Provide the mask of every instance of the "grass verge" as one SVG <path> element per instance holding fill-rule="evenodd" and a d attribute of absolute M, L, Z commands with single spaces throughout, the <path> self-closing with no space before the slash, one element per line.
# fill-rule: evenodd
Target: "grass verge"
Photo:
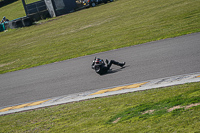
<path fill-rule="evenodd" d="M 116 1 L 100 5 L 94 8 L 90 8 L 86 9 L 62 16 L 43 21 L 34 26 L 19 29 L 9 30 L 10 31 L 0 33 L 1 42 L 0 47 L 0 74 L 4 73 L 54 62 L 91 54 L 95 53 L 139 44 L 152 41 L 173 37 L 200 31 L 200 7 L 199 9 L 200 1 L 198 0 L 154 0 L 116 0 Z M 0 13 L 6 15 L 10 20 L 8 13 L 15 14 L 16 18 L 18 13 L 23 15 L 23 7 L 17 8 L 15 7 L 23 5 L 18 3 L 22 1 L 18 1 L 4 7 L 0 8 Z"/>
<path fill-rule="evenodd" d="M 25 112 L 8 115 L 4 116 L 0 116 L 0 132 L 93 132 L 114 132 L 112 133 L 121 132 L 181 132 L 185 133 L 192 132 L 200 132 L 200 105 L 194 103 L 200 103 L 200 82 L 192 83 L 181 85 L 164 88 L 152 89 L 153 90 L 142 91 L 107 97 L 73 103 L 51 107 Z"/>

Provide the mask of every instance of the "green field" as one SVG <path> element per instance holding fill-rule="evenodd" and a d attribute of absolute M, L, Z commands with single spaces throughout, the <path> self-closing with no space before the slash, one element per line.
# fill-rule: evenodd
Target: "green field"
<path fill-rule="evenodd" d="M 10 20 L 11 20 L 22 17 L 26 15 L 23 7 L 22 1 L 18 0 L 19 1 L 14 2 L 0 8 L 0 19 L 4 18 L 2 17 L 5 16 Z"/>
<path fill-rule="evenodd" d="M 39 22 L 35 25 L 29 27 L 11 30 L 0 33 L 0 41 L 1 39 L 0 48 L 0 74 L 4 73 L 50 63 L 95 53 L 139 44 L 152 41 L 173 37 L 200 31 L 200 7 L 199 9 L 200 1 L 198 0 L 131 0 L 116 0 L 116 1 L 103 4 L 93 8 L 89 8 L 62 16 L 51 19 L 44 20 Z M 14 19 L 25 15 L 21 1 L 18 1 L 0 8 L 0 14 L 7 17 L 9 19 Z"/>
<path fill-rule="evenodd" d="M 198 0 L 137 0 L 117 0 L 111 3 L 103 4 L 93 8 L 89 8 L 69 14 L 58 17 L 40 21 L 30 27 L 9 30 L 5 32 L 0 32 L 0 74 L 4 73 L 32 67 L 86 55 L 139 44 L 152 41 L 183 35 L 196 32 L 200 32 L 200 1 Z M 131 132 L 179 132 L 184 133 L 193 132 L 200 133 L 200 106 L 195 106 L 187 107 L 196 103 L 200 103 L 200 82 L 155 89 L 102 98 L 56 106 L 25 112 L 2 116 L 0 116 L 0 132 L 75 132 L 92 132 L 106 133 L 109 132 L 118 133 Z M 5 16 L 10 20 L 25 16 L 25 13 L 21 1 L 17 1 L 6 6 L 0 8 L 0 18 Z M 169 110 L 177 107 L 182 107 L 171 111 Z"/>
<path fill-rule="evenodd" d="M 85 101 L 78 102 L 40 109 L 19 113 L 2 116 L 0 116 L 0 132 L 4 133 L 13 132 L 50 132 L 54 133 L 57 132 L 78 133 L 82 132 L 93 133 L 97 132 L 100 133 L 136 133 L 141 132 L 170 133 L 174 132 L 187 133 L 200 133 L 200 82 L 197 83 L 193 83 L 176 86 L 155 89 L 144 91 L 142 91 L 109 97 L 101 98 Z"/>

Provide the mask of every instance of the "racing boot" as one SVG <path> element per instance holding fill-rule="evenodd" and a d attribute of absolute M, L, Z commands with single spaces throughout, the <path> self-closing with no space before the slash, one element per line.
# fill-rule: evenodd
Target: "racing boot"
<path fill-rule="evenodd" d="M 121 67 L 123 67 L 125 64 L 125 62 L 117 64 Z"/>

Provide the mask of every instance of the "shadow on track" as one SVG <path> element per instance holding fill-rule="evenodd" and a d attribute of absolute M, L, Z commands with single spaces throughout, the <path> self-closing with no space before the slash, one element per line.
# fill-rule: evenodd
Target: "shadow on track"
<path fill-rule="evenodd" d="M 121 70 L 125 68 L 130 66 L 124 66 L 124 67 L 117 69 L 111 70 L 113 69 L 108 70 L 108 72 L 104 74 L 100 75 L 101 76 L 115 73 L 121 71 L 123 71 Z"/>

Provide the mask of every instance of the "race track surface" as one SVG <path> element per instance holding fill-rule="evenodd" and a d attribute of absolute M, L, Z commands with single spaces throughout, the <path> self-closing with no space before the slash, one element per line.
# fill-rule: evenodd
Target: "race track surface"
<path fill-rule="evenodd" d="M 154 79 L 172 76 L 197 72 L 200 72 L 200 33 L 195 33 L 189 35 L 157 41 L 119 49 L 96 54 L 73 59 L 41 66 L 24 70 L 2 74 L 0 76 L 0 107 L 33 101 L 50 98 L 54 97 L 82 92 L 126 84 L 144 81 Z M 110 60 L 113 59 L 120 62 L 126 62 L 126 66 L 122 69 L 117 66 L 112 65 L 112 71 L 105 75 L 101 76 L 95 73 L 91 66 L 92 61 L 95 56 L 101 58 Z"/>

